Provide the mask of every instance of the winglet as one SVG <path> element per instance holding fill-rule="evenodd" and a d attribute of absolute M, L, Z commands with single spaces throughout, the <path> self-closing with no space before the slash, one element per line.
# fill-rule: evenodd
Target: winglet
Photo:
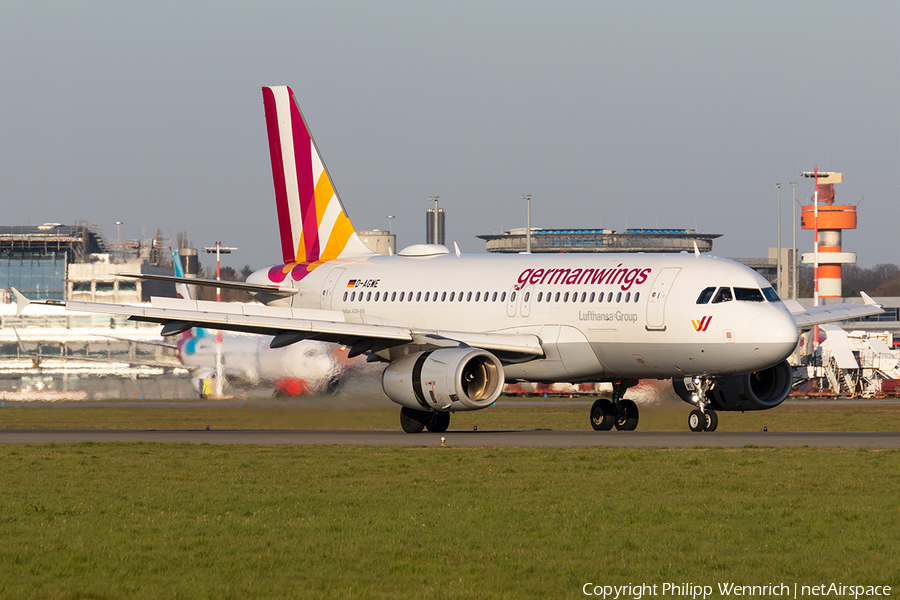
<path fill-rule="evenodd" d="M 454 247 L 456 256 L 460 258 L 461 254 L 458 244 L 454 241 Z"/>
<path fill-rule="evenodd" d="M 698 258 L 700 257 L 700 253 L 699 249 L 695 240 L 693 242 L 692 240 L 694 251 L 695 257 Z"/>
<path fill-rule="evenodd" d="M 860 292 L 861 296 L 864 300 L 864 304 L 871 305 L 876 305 L 881 306 L 881 305 L 873 300 L 869 295 L 864 292 Z"/>
<path fill-rule="evenodd" d="M 16 288 L 12 287 L 11 289 L 16 298 L 16 315 L 19 316 L 23 311 L 31 302 L 20 292 Z"/>

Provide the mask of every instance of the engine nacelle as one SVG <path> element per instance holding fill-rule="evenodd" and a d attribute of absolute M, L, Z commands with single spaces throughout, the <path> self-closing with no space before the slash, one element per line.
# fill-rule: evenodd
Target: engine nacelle
<path fill-rule="evenodd" d="M 382 383 L 385 394 L 396 403 L 415 410 L 460 411 L 478 410 L 491 405 L 500 395 L 504 382 L 504 375 L 501 363 L 494 355 L 486 351 L 469 348 L 446 348 L 412 354 L 392 362 L 383 372 Z"/>
<path fill-rule="evenodd" d="M 762 410 L 773 408 L 781 404 L 789 394 L 793 381 L 793 371 L 786 360 L 772 367 L 744 375 L 716 378 L 713 386 L 707 393 L 707 400 L 713 409 L 723 411 L 739 411 Z M 673 387 L 681 399 L 688 403 L 695 404 L 692 399 L 693 391 L 689 389 L 684 380 L 673 378 Z"/>

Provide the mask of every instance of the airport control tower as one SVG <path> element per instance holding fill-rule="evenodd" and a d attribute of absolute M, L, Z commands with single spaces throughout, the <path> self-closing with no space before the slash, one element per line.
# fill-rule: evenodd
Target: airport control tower
<path fill-rule="evenodd" d="M 801 176 L 815 178 L 815 194 L 812 204 L 801 208 L 801 227 L 815 232 L 814 245 L 814 253 L 802 253 L 802 263 L 818 266 L 814 275 L 816 279 L 815 298 L 818 306 L 818 298 L 842 298 L 841 264 L 856 264 L 856 253 L 842 251 L 842 229 L 857 229 L 857 206 L 834 205 L 835 194 L 833 185 L 842 182 L 842 174 L 833 172 L 820 172 L 816 169 L 812 172 L 802 172 Z"/>

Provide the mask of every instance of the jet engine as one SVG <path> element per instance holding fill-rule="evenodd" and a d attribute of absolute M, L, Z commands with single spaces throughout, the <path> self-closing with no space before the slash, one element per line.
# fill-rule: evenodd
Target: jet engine
<path fill-rule="evenodd" d="M 489 352 L 466 347 L 462 348 L 445 348 L 412 354 L 392 362 L 383 372 L 382 383 L 385 394 L 396 403 L 415 410 L 458 411 L 468 411 L 481 409 L 491 405 L 500 395 L 504 382 L 504 372 L 499 359 Z"/>
<path fill-rule="evenodd" d="M 792 369 L 787 361 L 783 361 L 770 368 L 743 375 L 715 378 L 713 386 L 707 392 L 707 400 L 712 408 L 722 411 L 738 411 L 761 410 L 773 408 L 781 404 L 790 392 L 792 385 Z M 673 387 L 681 399 L 688 403 L 695 404 L 692 397 L 695 392 L 689 388 L 690 377 L 685 379 L 673 379 Z"/>

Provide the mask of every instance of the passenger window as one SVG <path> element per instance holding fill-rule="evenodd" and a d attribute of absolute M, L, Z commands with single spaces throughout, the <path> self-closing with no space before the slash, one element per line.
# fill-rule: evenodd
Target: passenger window
<path fill-rule="evenodd" d="M 392 292 L 391 296 L 391 300 L 393 303 L 396 299 L 396 292 Z M 402 299 L 402 293 L 401 295 L 401 301 Z"/>
<path fill-rule="evenodd" d="M 762 292 L 766 299 L 770 302 L 777 302 L 781 301 L 779 297 L 773 288 L 769 287 L 764 289 L 763 287 Z"/>
<path fill-rule="evenodd" d="M 590 296 L 589 302 L 593 303 L 595 299 L 595 294 L 593 291 Z"/>
<path fill-rule="evenodd" d="M 430 292 L 427 292 L 426 291 L 424 300 L 427 302 L 429 300 Z"/>
<path fill-rule="evenodd" d="M 559 302 L 560 298 L 560 292 L 557 292 L 555 296 L 555 301 L 558 302 Z"/>
<path fill-rule="evenodd" d="M 625 300 L 626 303 L 630 301 L 631 294 L 629 291 L 626 295 Z"/>
<path fill-rule="evenodd" d="M 413 292 L 410 291 L 407 296 L 407 300 L 408 302 L 412 302 L 413 300 Z"/>
<path fill-rule="evenodd" d="M 354 290 L 351 295 L 351 301 L 354 301 L 356 296 L 356 292 Z"/>
<path fill-rule="evenodd" d="M 637 303 L 639 299 L 640 293 L 641 292 L 635 292 L 635 294 L 634 301 Z"/>
<path fill-rule="evenodd" d="M 540 291 L 537 300 L 537 302 L 541 302 L 543 298 L 543 293 L 541 292 Z"/>
<path fill-rule="evenodd" d="M 454 301 L 455 296 L 455 292 L 451 292 L 450 295 L 449 301 L 451 302 Z"/>
<path fill-rule="evenodd" d="M 530 293 L 528 292 L 526 292 L 523 300 L 526 304 L 528 302 L 530 297 Z"/>
<path fill-rule="evenodd" d="M 503 302 L 505 302 L 506 296 L 506 292 L 502 292 L 501 295 L 500 301 Z"/>
<path fill-rule="evenodd" d="M 623 292 L 618 292 L 616 299 L 616 301 L 617 303 L 621 301 L 622 293 Z"/>
<path fill-rule="evenodd" d="M 343 301 L 347 301 L 348 296 L 348 292 L 345 291 L 343 295 Z"/>
<path fill-rule="evenodd" d="M 601 291 L 598 295 L 598 303 L 602 303 L 604 299 L 604 293 L 602 292 Z"/>
<path fill-rule="evenodd" d="M 735 287 L 734 292 L 736 301 L 757 302 L 763 302 L 763 296 L 760 290 L 756 288 L 739 288 Z"/>
<path fill-rule="evenodd" d="M 443 292 L 441 296 L 441 300 L 442 302 L 446 301 L 447 292 Z"/>
<path fill-rule="evenodd" d="M 585 302 L 586 298 L 586 292 L 583 292 L 581 298 L 581 302 Z"/>
<path fill-rule="evenodd" d="M 489 298 L 489 292 L 485 292 L 484 295 L 484 301 L 487 302 L 488 302 Z"/>
<path fill-rule="evenodd" d="M 716 289 L 715 287 L 706 287 L 700 294 L 697 300 L 696 304 L 704 304 L 708 303 Z"/>
<path fill-rule="evenodd" d="M 371 299 L 372 293 L 370 292 L 368 292 L 366 298 L 367 301 L 370 301 Z"/>
<path fill-rule="evenodd" d="M 712 302 L 713 303 L 720 303 L 734 300 L 733 299 L 731 288 L 727 287 L 720 288 Z"/>
<path fill-rule="evenodd" d="M 405 292 L 401 292 L 400 297 L 400 302 L 402 302 L 404 300 Z"/>
<path fill-rule="evenodd" d="M 376 291 L 374 300 L 377 301 L 378 301 L 380 296 L 380 292 L 377 292 Z"/>
<path fill-rule="evenodd" d="M 568 302 L 570 294 L 568 293 L 570 292 L 566 292 L 564 296 L 564 298 L 563 302 Z"/>
<path fill-rule="evenodd" d="M 468 302 L 471 301 L 472 297 L 472 292 L 468 292 L 466 301 Z"/>
<path fill-rule="evenodd" d="M 513 291 L 510 296 L 510 301 L 511 303 L 515 301 L 516 297 L 516 293 L 517 292 Z"/>
<path fill-rule="evenodd" d="M 481 294 L 480 291 L 476 293 L 475 300 L 476 302 L 480 301 Z"/>
<path fill-rule="evenodd" d="M 495 302 L 497 301 L 498 292 L 494 292 L 492 296 L 492 301 Z"/>

